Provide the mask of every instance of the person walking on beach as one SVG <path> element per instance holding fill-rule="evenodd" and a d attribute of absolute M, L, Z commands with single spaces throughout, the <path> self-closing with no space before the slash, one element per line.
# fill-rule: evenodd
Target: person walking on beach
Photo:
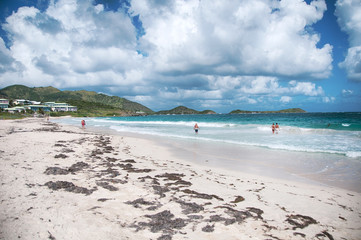
<path fill-rule="evenodd" d="M 83 120 L 81 121 L 82 129 L 84 129 L 86 124 L 85 121 L 86 120 Z"/>
<path fill-rule="evenodd" d="M 276 133 L 277 135 L 280 129 L 278 123 L 276 123 L 275 128 Z"/>
<path fill-rule="evenodd" d="M 195 134 L 196 133 L 197 135 L 199 128 L 199 127 L 197 123 L 194 125 Z"/>
<path fill-rule="evenodd" d="M 272 129 L 272 130 L 273 135 L 275 131 L 275 127 L 274 122 L 271 127 Z"/>

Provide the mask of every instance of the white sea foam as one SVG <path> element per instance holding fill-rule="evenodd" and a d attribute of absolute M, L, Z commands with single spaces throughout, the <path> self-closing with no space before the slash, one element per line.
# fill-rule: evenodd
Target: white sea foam
<path fill-rule="evenodd" d="M 314 173 L 316 173 L 317 174 L 327 172 L 329 170 L 329 166 L 325 166 L 324 168 Z"/>
<path fill-rule="evenodd" d="M 259 126 L 256 128 L 260 131 L 265 132 L 270 132 L 272 128 L 270 127 L 272 126 Z"/>
<path fill-rule="evenodd" d="M 346 156 L 352 158 L 356 158 L 361 157 L 361 152 L 359 151 L 357 152 L 346 152 Z"/>
<path fill-rule="evenodd" d="M 239 131 L 232 130 L 224 131 L 218 131 L 217 134 L 203 133 L 200 131 L 198 135 L 195 135 L 192 130 L 190 130 L 168 131 L 170 129 L 159 129 L 140 127 L 132 127 L 128 126 L 111 126 L 110 128 L 117 131 L 129 132 L 176 138 L 183 139 L 207 141 L 233 144 L 245 146 L 251 146 L 269 148 L 269 149 L 304 152 L 315 153 L 319 153 L 342 154 L 354 158 L 361 157 L 361 151 L 348 151 L 348 148 L 353 146 L 352 142 L 345 143 L 343 138 L 336 138 L 329 140 L 330 136 L 324 136 L 321 138 L 310 134 L 306 137 L 301 138 L 293 134 L 289 134 L 280 132 L 278 136 L 267 134 L 265 137 L 264 132 L 271 130 L 266 127 L 255 127 L 255 129 L 260 130 L 261 128 L 261 134 L 247 134 L 244 129 L 250 130 L 250 127 L 236 129 Z M 317 133 L 321 131 L 313 131 Z M 357 145 L 353 147 L 357 148 Z"/>
<path fill-rule="evenodd" d="M 120 132 L 128 132 L 169 137 L 188 140 L 207 141 L 234 144 L 245 146 L 251 146 L 290 151 L 320 153 L 341 154 L 353 158 L 361 158 L 360 132 L 356 131 L 344 131 L 325 128 L 310 128 L 282 125 L 278 134 L 272 134 L 271 128 L 271 124 L 241 124 L 226 122 L 213 122 L 199 121 L 200 130 L 198 134 L 194 134 L 193 127 L 196 121 L 143 121 L 140 117 L 136 121 L 132 119 L 102 118 L 90 118 L 86 119 L 88 126 L 105 127 Z M 65 119 L 72 124 L 80 125 L 79 119 Z"/>
<path fill-rule="evenodd" d="M 95 119 L 91 121 L 98 122 L 103 122 L 108 124 L 123 125 L 121 124 L 128 125 L 148 125 L 161 126 L 165 126 L 169 125 L 172 126 L 176 125 L 178 126 L 193 127 L 196 122 L 196 121 L 191 122 L 181 121 L 121 121 L 115 120 L 99 119 Z M 198 126 L 199 125 L 203 127 L 217 128 L 234 127 L 238 125 L 236 124 L 219 123 L 215 122 L 198 122 Z"/>

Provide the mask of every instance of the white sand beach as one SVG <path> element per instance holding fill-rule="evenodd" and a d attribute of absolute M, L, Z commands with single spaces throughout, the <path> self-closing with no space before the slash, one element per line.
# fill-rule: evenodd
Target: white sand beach
<path fill-rule="evenodd" d="M 350 190 L 322 185 L 310 184 L 294 181 L 232 171 L 197 164 L 179 156 L 163 145 L 150 140 L 131 137 L 92 132 L 79 127 L 59 125 L 42 119 L 28 119 L 20 120 L 0 120 L 0 239 L 157 239 L 161 240 L 174 239 L 339 239 L 355 240 L 361 239 L 361 194 Z"/>

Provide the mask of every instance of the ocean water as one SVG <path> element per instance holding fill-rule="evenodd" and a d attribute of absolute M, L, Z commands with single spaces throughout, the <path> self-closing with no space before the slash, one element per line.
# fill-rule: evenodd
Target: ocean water
<path fill-rule="evenodd" d="M 355 160 L 361 159 L 361 113 L 283 113 L 281 114 L 226 114 L 204 115 L 160 115 L 129 117 L 113 117 L 85 118 L 87 126 L 105 128 L 119 133 L 126 132 L 151 135 L 175 139 L 181 139 L 189 141 L 195 141 L 219 143 L 226 143 L 234 145 L 259 147 L 269 149 L 276 149 L 294 152 L 301 152 L 322 153 L 342 155 Z M 80 118 L 64 118 L 55 120 L 57 122 L 74 125 L 80 125 Z M 278 134 L 272 134 L 271 127 L 272 123 L 277 123 L 281 126 Z M 193 127 L 196 122 L 200 128 L 198 135 L 194 132 Z"/>

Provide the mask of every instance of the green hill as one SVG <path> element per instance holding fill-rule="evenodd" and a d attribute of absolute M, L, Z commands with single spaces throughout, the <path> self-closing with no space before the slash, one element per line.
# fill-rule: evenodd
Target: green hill
<path fill-rule="evenodd" d="M 170 110 L 167 110 L 159 111 L 155 114 L 167 115 L 165 114 L 199 114 L 199 111 L 185 107 L 186 106 L 179 106 Z"/>
<path fill-rule="evenodd" d="M 24 99 L 36 101 L 47 102 L 53 101 L 54 102 L 64 102 L 78 107 L 78 111 L 83 115 L 90 116 L 113 115 L 133 115 L 139 112 L 143 112 L 147 114 L 153 114 L 152 110 L 138 103 L 130 101 L 126 99 L 115 96 L 110 96 L 90 91 L 80 90 L 82 91 L 61 91 L 53 87 L 37 87 L 31 88 L 21 85 L 12 85 L 14 86 L 9 86 L 0 90 L 0 97 L 11 99 Z"/>
<path fill-rule="evenodd" d="M 13 85 L 4 88 L 0 90 L 0 96 L 11 99 L 24 99 L 38 101 L 42 101 L 42 100 L 47 98 L 47 96 L 61 92 L 61 91 L 55 88 L 51 87 L 47 87 L 31 88 L 21 85 Z"/>
<path fill-rule="evenodd" d="M 215 114 L 217 113 L 212 110 L 203 110 L 205 111 L 201 111 L 200 114 Z"/>
<path fill-rule="evenodd" d="M 290 108 L 292 109 L 287 109 L 278 111 L 278 112 L 283 113 L 306 113 L 306 111 L 302 109 L 298 108 Z"/>
<path fill-rule="evenodd" d="M 62 91 L 53 87 L 37 87 L 31 88 L 21 85 L 13 85 L 0 89 L 0 98 L 6 98 L 11 100 L 18 99 L 23 99 L 44 102 L 64 102 L 78 107 L 78 113 L 64 113 L 76 116 L 117 116 L 145 114 L 155 114 L 152 110 L 138 103 L 130 101 L 126 99 L 115 96 L 109 96 L 105 94 L 101 94 L 91 91 L 79 90 L 81 91 Z M 182 106 L 179 106 L 170 110 L 167 110 L 156 112 L 156 114 L 216 114 L 214 111 L 210 110 L 199 111 Z M 235 110 L 229 113 L 232 114 L 264 113 L 302 113 L 307 112 L 299 108 L 293 108 L 276 111 L 255 111 Z"/>
<path fill-rule="evenodd" d="M 217 114 L 214 111 L 210 110 L 199 111 L 185 107 L 186 106 L 179 106 L 170 110 L 165 110 L 157 112 L 155 113 L 158 114 L 162 115 L 173 114 Z"/>
<path fill-rule="evenodd" d="M 238 110 L 234 110 L 229 113 L 230 114 L 242 114 L 259 113 L 306 113 L 306 111 L 302 109 L 298 108 L 289 108 L 291 109 L 287 109 L 275 111 L 254 111 Z"/>

